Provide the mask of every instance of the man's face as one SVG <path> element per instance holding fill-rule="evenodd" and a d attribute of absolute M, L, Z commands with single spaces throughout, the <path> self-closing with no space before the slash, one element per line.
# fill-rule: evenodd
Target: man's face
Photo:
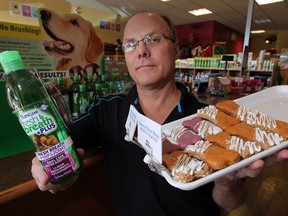
<path fill-rule="evenodd" d="M 178 43 L 174 43 L 169 39 L 162 37 L 160 43 L 148 45 L 141 41 L 139 42 L 137 47 L 135 50 L 125 53 L 125 58 L 130 74 L 138 86 L 141 87 L 151 88 L 160 87 L 169 80 L 174 79 L 175 61 L 178 56 Z M 130 19 L 125 28 L 124 33 L 123 44 L 128 41 L 138 41 L 144 39 L 147 35 L 160 34 L 171 38 L 171 34 L 166 23 L 160 17 L 146 13 L 141 13 Z"/>

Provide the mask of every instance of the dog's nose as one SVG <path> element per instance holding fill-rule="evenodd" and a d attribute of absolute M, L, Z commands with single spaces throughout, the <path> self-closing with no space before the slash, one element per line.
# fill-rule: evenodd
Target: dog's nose
<path fill-rule="evenodd" d="M 46 10 L 42 10 L 40 11 L 41 19 L 42 21 L 46 21 L 50 19 L 52 14 L 50 14 L 52 13 Z"/>

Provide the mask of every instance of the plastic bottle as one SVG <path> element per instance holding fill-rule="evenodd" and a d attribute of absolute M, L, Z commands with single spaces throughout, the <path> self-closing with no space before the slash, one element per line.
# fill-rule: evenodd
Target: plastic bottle
<path fill-rule="evenodd" d="M 102 74 L 101 77 L 101 83 L 102 95 L 105 96 L 109 94 L 109 86 L 107 80 L 107 74 L 105 73 L 106 74 Z"/>
<path fill-rule="evenodd" d="M 74 84 L 70 85 L 69 89 L 70 101 L 70 109 L 73 117 L 78 117 L 77 104 L 77 99 L 79 92 L 80 80 L 78 75 L 73 77 L 73 83 Z"/>
<path fill-rule="evenodd" d="M 95 83 L 95 88 L 93 96 L 93 101 L 94 101 L 100 97 L 104 95 L 102 95 L 102 90 L 101 83 Z"/>
<path fill-rule="evenodd" d="M 115 92 L 115 85 L 114 81 L 111 81 L 108 83 L 109 87 L 109 94 L 115 94 L 116 90 Z"/>
<path fill-rule="evenodd" d="M 7 76 L 6 83 L 6 90 L 8 102 L 24 130 L 34 143 L 36 155 L 50 179 L 51 183 L 56 184 L 61 183 L 80 172 L 81 168 L 81 162 L 79 159 L 77 152 L 74 148 L 72 139 L 69 135 L 68 130 L 64 122 L 52 101 L 44 86 L 43 82 L 27 70 L 18 52 L 16 51 L 7 51 L 0 53 L 0 61 Z"/>
<path fill-rule="evenodd" d="M 69 109 L 70 107 L 69 92 L 67 87 L 63 84 L 63 77 L 57 77 L 56 80 L 56 87 L 61 93 L 66 104 Z"/>
<path fill-rule="evenodd" d="M 93 81 L 93 77 L 92 75 L 88 75 L 86 85 L 86 91 L 88 92 L 89 96 L 89 103 L 92 103 L 93 99 L 94 90 L 95 86 Z"/>
<path fill-rule="evenodd" d="M 86 107 L 88 107 L 89 106 L 90 96 L 88 92 L 86 90 L 86 85 L 84 84 L 80 84 L 79 93 L 77 99 L 77 108 L 78 116 L 83 113 L 85 112 Z"/>

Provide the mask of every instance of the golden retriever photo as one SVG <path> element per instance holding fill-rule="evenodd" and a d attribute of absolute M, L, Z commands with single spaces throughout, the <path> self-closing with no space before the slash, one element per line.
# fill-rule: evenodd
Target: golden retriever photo
<path fill-rule="evenodd" d="M 49 55 L 58 57 L 59 59 L 56 70 L 65 70 L 69 71 L 70 67 L 77 65 L 83 68 L 88 64 L 93 63 L 98 63 L 98 58 L 102 53 L 104 49 L 103 43 L 97 34 L 91 22 L 84 19 L 79 15 L 73 14 L 60 15 L 50 10 L 46 9 L 39 9 L 39 21 L 45 31 L 48 35 L 53 41 L 45 41 L 43 44 L 44 48 Z"/>

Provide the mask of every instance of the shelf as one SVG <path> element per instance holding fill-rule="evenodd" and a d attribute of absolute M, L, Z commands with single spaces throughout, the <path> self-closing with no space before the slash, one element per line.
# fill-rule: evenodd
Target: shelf
<path fill-rule="evenodd" d="M 226 69 L 224 68 L 210 68 L 196 67 L 192 68 L 184 67 L 174 67 L 177 69 L 192 70 L 206 70 L 215 71 L 215 70 L 219 71 L 223 71 Z M 264 72 L 269 73 L 273 73 L 273 70 L 247 70 L 247 72 L 254 73 Z M 239 71 L 242 69 L 240 68 L 227 68 L 227 71 Z"/>

